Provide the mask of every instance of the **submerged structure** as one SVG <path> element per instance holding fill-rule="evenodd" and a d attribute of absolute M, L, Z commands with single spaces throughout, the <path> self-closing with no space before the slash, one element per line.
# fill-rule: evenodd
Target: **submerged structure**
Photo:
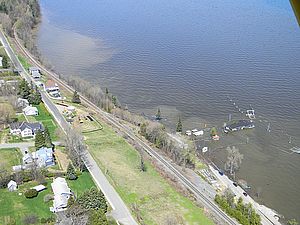
<path fill-rule="evenodd" d="M 251 120 L 239 120 L 237 121 L 236 121 L 230 124 L 225 126 L 223 129 L 224 132 L 227 133 L 241 130 L 246 129 L 251 129 L 255 127 L 254 122 Z"/>

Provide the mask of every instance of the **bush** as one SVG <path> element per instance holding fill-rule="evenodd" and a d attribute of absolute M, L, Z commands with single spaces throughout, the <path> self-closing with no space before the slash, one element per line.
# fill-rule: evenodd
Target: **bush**
<path fill-rule="evenodd" d="M 44 202 L 46 203 L 54 199 L 54 196 L 50 194 L 48 194 L 44 196 Z"/>
<path fill-rule="evenodd" d="M 38 194 L 38 192 L 34 189 L 28 189 L 24 194 L 26 198 L 33 198 L 37 196 Z"/>
<path fill-rule="evenodd" d="M 32 224 L 36 224 L 38 221 L 38 217 L 36 215 L 32 214 L 33 215 L 28 215 L 23 218 L 23 224 L 27 225 Z"/>

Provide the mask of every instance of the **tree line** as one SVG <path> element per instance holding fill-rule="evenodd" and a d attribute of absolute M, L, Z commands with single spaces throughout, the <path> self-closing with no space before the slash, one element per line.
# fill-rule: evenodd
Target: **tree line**
<path fill-rule="evenodd" d="M 34 54 L 36 55 L 38 52 L 34 42 L 33 34 L 32 30 L 39 22 L 41 14 L 40 7 L 38 0 L 0 0 L 0 19 L 2 26 L 4 30 L 8 35 L 13 36 L 13 27 L 15 26 L 18 37 L 23 40 L 24 46 Z"/>

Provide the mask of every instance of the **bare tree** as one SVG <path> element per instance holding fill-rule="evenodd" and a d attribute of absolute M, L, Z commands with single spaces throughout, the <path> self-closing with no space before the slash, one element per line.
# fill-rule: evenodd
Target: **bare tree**
<path fill-rule="evenodd" d="M 85 159 L 86 155 L 86 146 L 84 142 L 84 138 L 79 132 L 74 129 L 69 129 L 66 136 L 65 137 L 65 145 L 68 152 L 68 154 L 73 163 L 75 167 L 77 167 L 81 170 L 83 170 L 85 165 L 84 164 Z"/>
<path fill-rule="evenodd" d="M 235 175 L 235 173 L 239 168 L 241 164 L 244 157 L 242 156 L 244 155 L 239 152 L 239 149 L 234 146 L 232 148 L 228 147 L 226 149 L 228 153 L 227 160 L 225 164 L 225 170 L 229 172 L 231 176 L 232 175 Z"/>

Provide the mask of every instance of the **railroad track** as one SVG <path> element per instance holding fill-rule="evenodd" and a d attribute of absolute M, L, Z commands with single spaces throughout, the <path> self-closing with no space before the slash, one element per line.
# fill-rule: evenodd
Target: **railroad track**
<path fill-rule="evenodd" d="M 217 206 L 214 202 L 214 200 L 207 197 L 190 181 L 179 171 L 172 165 L 154 150 L 147 144 L 119 122 L 117 119 L 110 114 L 102 110 L 97 106 L 88 100 L 86 97 L 79 93 L 80 96 L 83 103 L 98 113 L 107 121 L 113 125 L 117 128 L 121 130 L 133 140 L 141 146 L 150 156 L 154 158 L 165 167 L 175 175 L 181 183 L 197 196 L 197 197 L 205 206 L 211 210 L 223 221 L 228 224 L 235 225 L 239 224 L 238 222 L 230 217 Z M 74 92 L 75 90 L 59 78 L 57 74 L 51 71 L 46 68 L 33 57 L 23 46 L 20 42 L 16 34 L 15 35 L 15 42 L 23 53 L 25 55 L 37 66 L 45 72 L 62 87 L 71 92 Z"/>

